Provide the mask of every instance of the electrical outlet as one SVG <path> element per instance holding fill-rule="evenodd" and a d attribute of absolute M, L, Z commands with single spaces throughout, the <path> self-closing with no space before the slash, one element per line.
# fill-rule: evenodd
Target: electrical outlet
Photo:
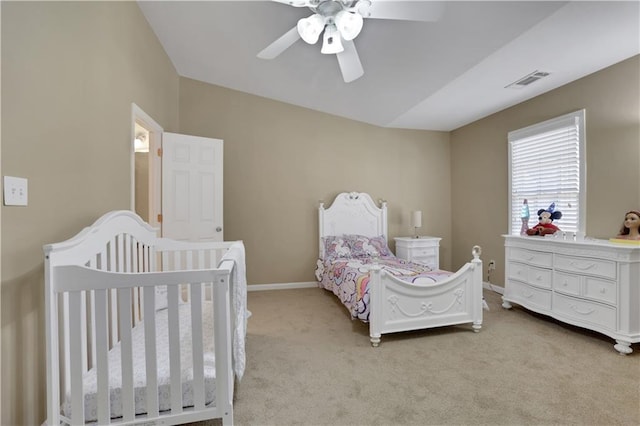
<path fill-rule="evenodd" d="M 490 260 L 488 267 L 489 270 L 495 270 L 496 268 L 495 260 Z"/>

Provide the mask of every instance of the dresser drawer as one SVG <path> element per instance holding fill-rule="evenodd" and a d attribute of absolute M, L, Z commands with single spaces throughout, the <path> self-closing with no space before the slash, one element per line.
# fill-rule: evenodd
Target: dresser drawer
<path fill-rule="evenodd" d="M 611 304 L 615 305 L 617 302 L 617 284 L 613 281 L 604 280 L 590 277 L 585 277 L 585 282 L 584 295 L 589 298 Z"/>
<path fill-rule="evenodd" d="M 534 267 L 528 267 L 528 278 L 527 282 L 532 285 L 545 288 L 552 288 L 552 270 Z"/>
<path fill-rule="evenodd" d="M 612 261 L 597 259 L 578 257 L 573 257 L 559 254 L 554 257 L 554 267 L 565 271 L 602 277 L 612 279 L 616 279 L 616 263 Z"/>
<path fill-rule="evenodd" d="M 509 279 L 521 281 L 526 283 L 528 279 L 528 266 L 525 264 L 514 262 L 509 262 L 507 266 L 507 278 Z"/>
<path fill-rule="evenodd" d="M 419 238 L 412 241 L 406 246 L 413 248 L 411 249 L 432 248 L 436 248 L 436 246 L 433 241 L 428 240 L 424 240 Z"/>
<path fill-rule="evenodd" d="M 556 271 L 554 272 L 553 287 L 554 291 L 562 292 L 567 294 L 579 296 L 580 292 L 581 277 L 577 275 L 573 275 Z"/>
<path fill-rule="evenodd" d="M 520 261 L 531 265 L 552 268 L 552 253 L 541 252 L 517 248 L 510 249 L 509 260 Z"/>
<path fill-rule="evenodd" d="M 410 261 L 420 263 L 427 265 L 433 269 L 437 269 L 438 267 L 436 264 L 436 260 L 435 256 L 412 256 L 410 260 Z"/>
<path fill-rule="evenodd" d="M 411 238 L 401 237 L 399 238 L 395 238 L 397 248 L 398 247 L 405 247 L 414 250 L 424 248 L 430 248 L 437 249 L 439 246 L 439 239 L 429 238 Z"/>
<path fill-rule="evenodd" d="M 523 306 L 538 311 L 547 312 L 551 310 L 551 291 L 549 290 L 537 288 L 517 281 L 513 281 L 509 280 L 505 290 L 505 299 L 522 305 Z"/>
<path fill-rule="evenodd" d="M 411 248 L 410 252 L 413 258 L 429 256 L 432 257 L 436 255 L 438 249 L 434 247 L 428 247 L 422 248 L 424 247 L 419 247 L 415 248 Z"/>
<path fill-rule="evenodd" d="M 552 271 L 549 269 L 539 268 L 516 262 L 510 262 L 508 265 L 508 278 L 511 279 L 516 280 L 539 287 L 551 289 L 552 275 Z"/>
<path fill-rule="evenodd" d="M 586 323 L 602 327 L 611 330 L 616 330 L 616 311 L 615 307 L 594 302 L 578 299 L 563 295 L 559 293 L 554 293 L 553 298 L 553 309 L 558 315 L 572 319 L 577 323 Z"/>
<path fill-rule="evenodd" d="M 575 275 L 556 271 L 554 274 L 553 287 L 554 291 L 560 292 L 568 295 L 583 296 L 590 299 L 610 304 L 616 304 L 617 300 L 617 287 L 615 282 L 587 276 Z"/>

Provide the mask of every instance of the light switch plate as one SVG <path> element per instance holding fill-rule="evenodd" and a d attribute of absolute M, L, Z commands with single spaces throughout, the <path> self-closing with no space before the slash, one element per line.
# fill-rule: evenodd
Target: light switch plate
<path fill-rule="evenodd" d="M 14 177 L 8 176 L 4 176 L 4 206 L 27 206 L 28 202 L 28 180 L 25 178 Z"/>

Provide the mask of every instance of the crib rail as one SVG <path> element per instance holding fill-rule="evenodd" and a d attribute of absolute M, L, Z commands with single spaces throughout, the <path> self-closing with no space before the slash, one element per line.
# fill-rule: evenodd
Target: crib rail
<path fill-rule="evenodd" d="M 191 320 L 193 336 L 200 336 L 193 339 L 194 410 L 204 410 L 204 368 L 202 340 L 202 333 L 214 331 L 202 329 L 202 287 L 210 288 L 215 302 L 214 325 L 229 325 L 229 280 L 232 264 L 217 270 L 128 274 L 94 271 L 84 267 L 67 266 L 55 269 L 56 278 L 70 284 L 58 287 L 55 292 L 60 297 L 69 296 L 69 358 L 71 365 L 80 365 L 84 351 L 82 346 L 86 341 L 83 335 L 83 309 L 81 301 L 84 295 L 92 293 L 94 302 L 95 340 L 99 356 L 93 366 L 97 373 L 98 424 L 111 424 L 109 385 L 108 375 L 110 366 L 107 359 L 108 329 L 107 291 L 116 291 L 119 306 L 131 306 L 132 293 L 141 289 L 144 296 L 145 357 L 147 384 L 147 417 L 159 417 L 155 330 L 155 283 L 168 286 L 169 339 L 172 343 L 170 349 L 170 370 L 171 414 L 181 413 L 183 409 L 180 358 L 181 350 L 178 325 L 178 310 L 181 302 L 178 285 L 190 286 Z M 135 412 L 131 332 L 133 321 L 131 309 L 120 309 L 117 320 L 120 328 L 121 366 L 122 374 L 122 419 L 117 423 L 140 421 Z M 69 386 L 62 386 L 66 392 L 60 396 L 71 395 L 71 418 L 66 420 L 71 424 L 83 424 L 85 418 L 83 393 L 77 392 L 83 385 L 83 371 L 77 368 L 71 368 Z M 216 351 L 216 389 L 219 393 L 215 401 L 224 401 L 225 390 L 232 382 L 227 375 L 231 359 L 228 353 Z M 229 327 L 214 332 L 214 348 L 222 349 L 231 347 Z M 91 279 L 91 284 L 77 285 Z"/>
<path fill-rule="evenodd" d="M 71 419 L 60 418 L 70 424 L 84 424 L 84 393 L 76 391 L 83 388 L 83 374 L 87 370 L 70 367 L 87 364 L 97 372 L 98 424 L 138 422 L 142 420 L 135 412 L 131 331 L 134 325 L 133 309 L 121 308 L 131 306 L 134 292 L 143 295 L 141 318 L 145 332 L 146 398 L 147 418 L 159 417 L 156 352 L 155 291 L 157 285 L 166 285 L 168 289 L 168 312 L 169 320 L 171 409 L 167 416 L 178 414 L 183 412 L 181 368 L 180 363 L 181 344 L 178 323 L 178 310 L 183 302 L 179 286 L 189 286 L 190 293 L 192 336 L 194 410 L 200 411 L 205 409 L 203 332 L 213 332 L 203 329 L 202 301 L 207 287 L 211 292 L 214 303 L 214 342 L 216 374 L 216 406 L 224 407 L 225 396 L 232 390 L 233 381 L 229 374 L 231 362 L 229 283 L 233 262 L 224 262 L 219 269 L 213 270 L 154 272 L 133 274 L 93 270 L 83 266 L 63 266 L 54 268 L 53 272 L 57 285 L 52 288 L 52 296 L 65 303 L 55 304 L 68 307 L 69 328 L 65 340 L 49 342 L 53 346 L 62 345 L 52 353 L 68 354 L 68 381 L 61 377 L 52 377 L 53 381 L 61 380 L 61 393 L 52 397 L 53 407 L 59 407 L 65 397 L 71 395 Z M 112 324 L 109 320 L 110 292 L 116 292 L 116 303 L 121 307 L 118 311 L 122 380 L 122 419 L 111 419 L 110 407 L 109 372 L 110 366 L 107 359 L 109 347 L 109 329 Z M 89 350 L 89 343 L 96 348 L 95 362 L 91 366 L 85 357 Z M 86 324 L 86 312 L 93 312 L 91 324 Z M 54 357 L 50 362 L 54 365 L 67 362 Z M 59 313 L 53 308 L 49 318 L 57 318 Z M 88 343 L 84 334 L 88 331 L 94 338 Z M 59 326 L 53 320 L 50 325 L 52 330 Z M 59 424 L 53 412 L 52 424 Z M 93 300 L 88 307 L 82 300 Z"/>
<path fill-rule="evenodd" d="M 85 424 L 83 375 L 93 369 L 97 380 L 97 420 L 99 424 L 133 424 L 162 418 L 162 424 L 174 424 L 222 416 L 224 424 L 232 422 L 233 377 L 231 373 L 231 331 L 230 292 L 234 262 L 221 259 L 234 242 L 214 243 L 180 242 L 156 237 L 154 230 L 129 211 L 109 213 L 69 241 L 45 246 L 45 294 L 47 353 L 47 424 Z M 161 298 L 165 298 L 168 320 L 171 406 L 169 410 L 160 412 L 158 397 L 158 368 L 156 356 L 156 313 Z M 180 329 L 178 323 L 180 305 L 191 304 L 190 312 L 193 377 L 193 408 L 183 409 L 182 393 Z M 132 330 L 138 323 L 144 330 L 144 359 L 146 375 L 146 415 L 136 415 L 133 376 L 133 360 Z M 122 399 L 122 417 L 113 420 L 110 409 L 109 370 L 115 367 L 109 363 L 108 352 L 117 345 L 121 351 Z M 215 356 L 215 405 L 205 403 L 203 333 L 212 333 Z M 203 300 L 212 300 L 213 329 L 203 327 Z M 60 406 L 68 396 L 70 400 L 71 419 L 61 415 Z"/>

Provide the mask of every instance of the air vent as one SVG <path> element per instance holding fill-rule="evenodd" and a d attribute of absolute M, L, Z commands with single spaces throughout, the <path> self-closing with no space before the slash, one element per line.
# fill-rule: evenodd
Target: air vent
<path fill-rule="evenodd" d="M 510 84 L 504 87 L 507 88 L 522 88 L 532 84 L 532 83 L 550 75 L 550 73 L 541 71 L 535 71 Z"/>

